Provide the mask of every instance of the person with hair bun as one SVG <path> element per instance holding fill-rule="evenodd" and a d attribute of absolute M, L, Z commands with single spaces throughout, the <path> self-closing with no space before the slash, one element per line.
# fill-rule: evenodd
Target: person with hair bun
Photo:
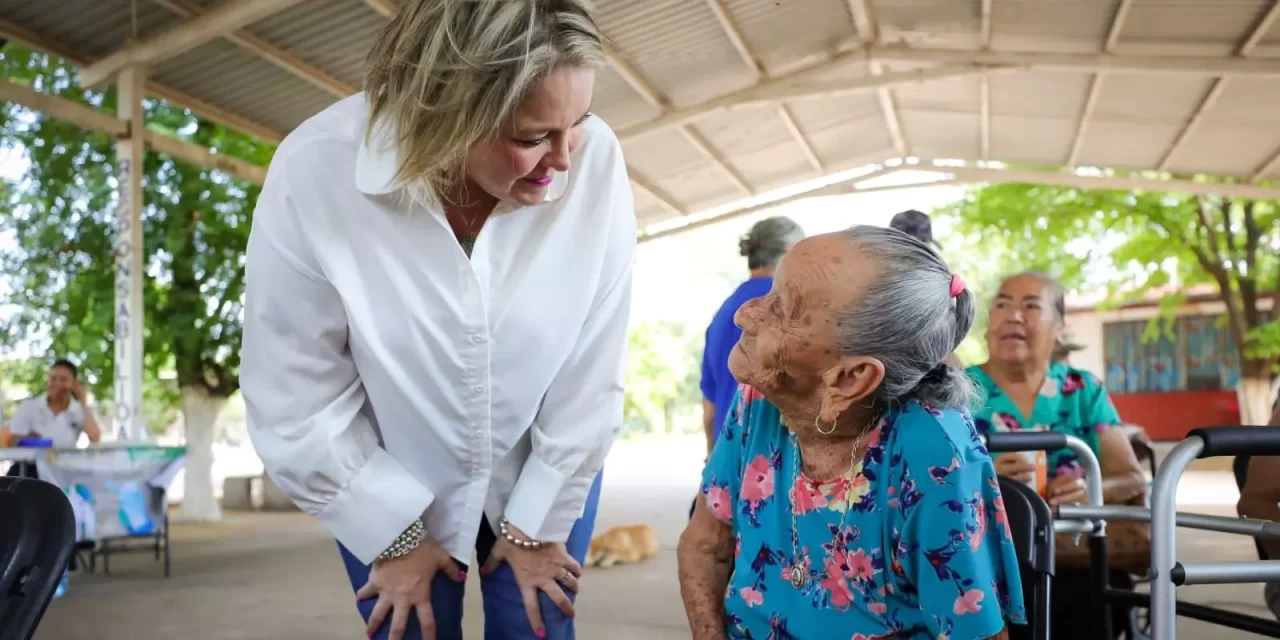
<path fill-rule="evenodd" d="M 739 241 L 739 253 L 746 259 L 750 275 L 721 305 L 706 331 L 700 385 L 703 397 L 703 423 L 709 456 L 723 424 L 738 385 L 728 368 L 729 354 L 740 338 L 742 331 L 734 322 L 735 313 L 746 301 L 768 294 L 773 282 L 773 274 L 780 259 L 794 245 L 805 237 L 803 229 L 791 219 L 782 215 L 759 220 Z"/>
<path fill-rule="evenodd" d="M 403 0 L 369 54 L 363 90 L 306 121 L 285 139 L 273 158 L 252 222 L 247 258 L 241 380 L 251 438 L 270 478 L 306 512 L 317 517 L 335 537 L 370 638 L 461 639 L 464 582 L 474 557 L 480 576 L 487 638 L 573 639 L 574 602 L 599 500 L 601 466 L 622 424 L 626 341 L 637 230 L 633 198 L 619 140 L 590 110 L 597 67 L 607 59 L 589 0 Z"/>
<path fill-rule="evenodd" d="M 976 314 L 973 295 L 931 248 L 898 231 L 857 225 L 845 231 L 811 237 L 797 244 L 780 262 L 769 294 L 745 303 L 735 315 L 743 335 L 730 356 L 729 367 L 741 385 L 705 470 L 698 506 L 678 545 L 681 593 L 695 640 L 742 638 L 944 638 L 970 640 L 1008 637 L 1008 623 L 1026 623 L 1016 557 L 992 461 L 966 412 L 976 395 L 972 381 L 942 361 L 968 333 Z"/>

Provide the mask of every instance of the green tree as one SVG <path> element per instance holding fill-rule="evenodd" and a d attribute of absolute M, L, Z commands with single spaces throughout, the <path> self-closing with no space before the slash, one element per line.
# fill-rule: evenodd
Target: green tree
<path fill-rule="evenodd" d="M 1280 358 L 1280 326 L 1267 322 L 1258 301 L 1280 293 L 1280 207 L 1277 202 L 1179 194 L 1083 189 L 1024 184 L 1004 184 L 972 189 L 964 199 L 937 212 L 951 217 L 965 244 L 989 266 L 1000 265 L 1005 273 L 1028 268 L 1055 274 L 1067 288 L 1106 290 L 1112 303 L 1142 297 L 1153 291 L 1168 290 L 1163 307 L 1171 311 L 1182 297 L 1178 292 L 1195 285 L 1213 284 L 1226 308 L 1225 324 L 1235 344 L 1242 345 L 1240 394 L 1243 421 L 1263 425 L 1269 415 L 1271 375 Z"/>
<path fill-rule="evenodd" d="M 674 426 L 674 415 L 679 407 L 698 403 L 701 345 L 682 325 L 669 322 L 646 322 L 633 326 L 629 334 L 629 353 L 626 383 L 625 412 L 628 421 L 642 425 L 645 430 L 661 433 L 671 432 Z"/>
<path fill-rule="evenodd" d="M 211 480 L 213 437 L 218 414 L 238 385 L 243 259 L 257 187 L 156 153 L 148 153 L 144 166 L 144 216 L 145 401 L 152 427 L 164 428 L 175 406 L 180 408 L 189 455 L 184 504 L 184 515 L 202 520 L 219 517 Z M 18 247 L 0 257 L 0 270 L 10 290 L 2 302 L 17 309 L 0 330 L 0 347 L 31 346 L 78 361 L 96 398 L 112 398 L 115 206 L 114 141 L 107 136 L 9 104 L 0 110 L 0 146 L 21 150 L 29 164 L 26 173 L 7 187 L 9 215 L 0 216 L 0 235 L 12 234 Z M 115 89 L 95 93 L 78 88 L 75 68 L 58 59 L 9 44 L 0 49 L 0 77 L 114 114 Z M 146 102 L 147 126 L 258 164 L 268 163 L 273 147 L 161 101 Z"/>

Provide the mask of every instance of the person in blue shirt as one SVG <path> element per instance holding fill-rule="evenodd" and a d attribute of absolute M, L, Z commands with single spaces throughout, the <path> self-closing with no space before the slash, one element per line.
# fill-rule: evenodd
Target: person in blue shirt
<path fill-rule="evenodd" d="M 805 237 L 803 229 L 789 217 L 777 216 L 758 221 L 739 242 L 741 255 L 747 259 L 751 277 L 739 286 L 722 304 L 707 329 L 702 364 L 701 390 L 703 398 L 703 420 L 708 456 L 724 423 L 727 412 L 738 386 L 728 369 L 729 354 L 740 338 L 742 331 L 734 322 L 734 315 L 745 302 L 766 295 L 773 284 L 773 274 L 780 259 L 795 244 Z"/>
<path fill-rule="evenodd" d="M 967 334 L 975 315 L 975 300 L 965 285 L 929 247 L 895 230 L 862 226 L 803 240 L 781 261 L 770 293 L 742 305 L 735 318 L 744 331 L 729 360 L 729 368 L 742 385 L 707 464 L 695 515 L 680 538 L 678 553 L 681 594 L 695 640 L 875 640 L 1008 640 L 1009 624 L 1026 624 L 1017 560 L 994 464 L 966 410 L 976 397 L 975 385 L 943 360 Z"/>

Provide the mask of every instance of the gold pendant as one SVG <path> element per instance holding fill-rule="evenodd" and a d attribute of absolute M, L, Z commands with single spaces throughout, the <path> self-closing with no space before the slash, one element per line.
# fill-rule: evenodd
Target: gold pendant
<path fill-rule="evenodd" d="M 798 589 L 802 588 L 807 580 L 806 573 L 802 566 L 797 564 L 792 567 L 790 571 L 790 582 L 794 588 Z"/>

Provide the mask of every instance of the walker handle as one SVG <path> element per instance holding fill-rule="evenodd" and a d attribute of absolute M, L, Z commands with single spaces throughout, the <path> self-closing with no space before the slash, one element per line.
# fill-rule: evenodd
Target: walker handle
<path fill-rule="evenodd" d="M 1202 458 L 1226 456 L 1269 456 L 1280 455 L 1280 427 L 1244 426 L 1220 426 L 1194 429 L 1188 433 L 1187 437 L 1197 436 L 1203 441 L 1203 448 L 1197 457 Z"/>
<path fill-rule="evenodd" d="M 1067 437 L 1063 433 L 1048 431 L 1027 431 L 1025 432 L 993 432 L 985 435 L 987 449 L 991 452 L 1048 451 L 1056 451 L 1067 447 Z"/>

